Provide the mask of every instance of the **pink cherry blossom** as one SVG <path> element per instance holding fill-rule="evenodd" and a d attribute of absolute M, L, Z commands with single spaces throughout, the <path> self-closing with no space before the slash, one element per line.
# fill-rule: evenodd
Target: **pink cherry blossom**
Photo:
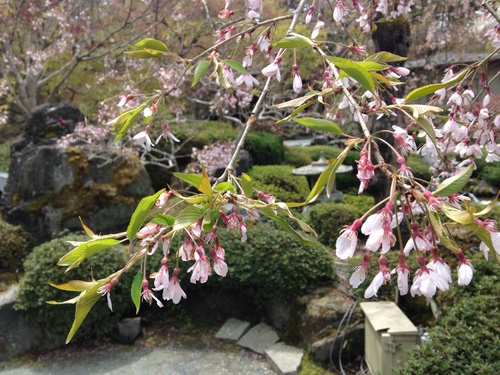
<path fill-rule="evenodd" d="M 317 22 L 313 29 L 312 33 L 311 34 L 311 39 L 315 39 L 319 34 L 320 30 L 322 30 L 323 29 L 325 25 L 322 19 L 322 15 L 320 12 L 317 17 Z"/>
<path fill-rule="evenodd" d="M 439 257 L 438 252 L 438 248 L 434 247 L 432 248 L 433 256 L 427 265 L 428 268 L 433 270 L 441 276 L 449 284 L 451 284 L 452 280 L 450 267 Z"/>
<path fill-rule="evenodd" d="M 173 272 L 173 276 L 170 280 L 169 285 L 167 289 L 166 300 L 172 300 L 173 304 L 178 304 L 180 301 L 181 297 L 185 299 L 187 298 L 186 294 L 185 293 L 182 289 L 178 280 L 178 275 L 180 271 L 179 268 L 175 268 Z M 164 294 L 165 296 L 165 291 Z"/>
<path fill-rule="evenodd" d="M 106 296 L 107 297 L 107 301 L 108 307 L 111 311 L 113 311 L 111 298 L 110 294 L 112 287 L 118 283 L 118 279 L 117 278 L 113 278 L 107 283 L 100 287 L 96 292 L 102 296 Z"/>
<path fill-rule="evenodd" d="M 236 79 L 235 84 L 236 86 L 240 86 L 243 82 L 247 87 L 252 88 L 259 85 L 259 81 L 251 75 L 249 74 L 242 74 Z"/>
<path fill-rule="evenodd" d="M 312 16 L 314 12 L 314 5 L 311 5 L 306 15 L 305 22 L 306 25 L 309 24 L 312 19 Z"/>
<path fill-rule="evenodd" d="M 195 249 L 193 244 L 189 238 L 186 238 L 186 239 L 180 247 L 178 251 L 178 254 L 180 258 L 184 261 L 193 260 L 195 259 L 195 254 L 194 256 Z"/>
<path fill-rule="evenodd" d="M 356 161 L 358 165 L 358 169 L 357 176 L 361 183 L 358 192 L 358 194 L 362 193 L 368 186 L 369 181 L 374 177 L 374 167 L 369 158 L 368 153 L 365 149 L 360 152 L 360 160 Z"/>
<path fill-rule="evenodd" d="M 193 272 L 190 279 L 191 283 L 197 284 L 195 283 L 198 281 L 201 283 L 205 283 L 208 279 L 208 277 L 211 273 L 211 268 L 209 260 L 205 253 L 202 245 L 198 245 L 194 254 L 195 260 L 194 265 L 189 268 L 186 272 Z"/>
<path fill-rule="evenodd" d="M 152 301 L 155 300 L 159 308 L 163 307 L 163 305 L 161 302 L 153 293 L 149 288 L 149 284 L 147 280 L 145 278 L 142 282 L 142 292 L 141 294 L 142 300 L 146 302 L 151 305 Z"/>
<path fill-rule="evenodd" d="M 387 258 L 382 254 L 379 260 L 379 270 L 375 276 L 372 282 L 365 291 L 364 298 L 370 298 L 374 296 L 377 296 L 378 290 L 383 284 L 390 282 L 391 278 L 391 274 L 389 269 L 387 267 Z"/>
<path fill-rule="evenodd" d="M 268 77 L 272 77 L 276 75 L 278 82 L 282 79 L 281 78 L 279 67 L 279 63 L 280 63 L 282 58 L 278 57 L 270 64 L 264 68 L 262 70 L 262 74 L 263 74 Z"/>
<path fill-rule="evenodd" d="M 228 271 L 228 269 L 227 265 L 224 261 L 224 258 L 219 257 L 219 256 L 215 248 L 211 248 L 210 251 L 212 256 L 213 264 L 214 269 L 215 273 L 222 277 L 225 277 Z"/>
<path fill-rule="evenodd" d="M 462 286 L 467 285 L 469 285 L 473 277 L 473 273 L 474 269 L 472 264 L 470 260 L 467 259 L 462 251 L 460 251 L 460 252 L 456 254 L 459 260 L 459 264 L 457 269 L 458 271 L 458 285 Z"/>
<path fill-rule="evenodd" d="M 154 145 L 151 140 L 148 134 L 149 128 L 149 126 L 147 126 L 146 130 L 142 131 L 138 133 L 133 137 L 133 141 L 135 144 L 143 146 L 149 152 Z"/>
<path fill-rule="evenodd" d="M 399 261 L 397 267 L 390 273 L 392 274 L 397 273 L 398 277 L 397 284 L 398 282 L 398 288 L 401 295 L 405 295 L 408 293 L 409 289 L 408 283 L 409 279 L 410 270 L 406 262 L 406 255 L 399 253 L 398 256 Z"/>
<path fill-rule="evenodd" d="M 154 279 L 154 286 L 153 290 L 158 291 L 163 290 L 163 298 L 165 301 L 168 294 L 167 290 L 169 286 L 168 258 L 164 257 L 161 261 L 161 266 L 159 271 L 151 275 Z"/>
<path fill-rule="evenodd" d="M 337 23 L 341 22 L 346 12 L 346 8 L 342 1 L 340 0 L 338 0 L 334 9 L 333 16 L 334 19 Z"/>
<path fill-rule="evenodd" d="M 347 259 L 353 256 L 356 248 L 358 238 L 358 234 L 357 229 L 362 225 L 362 221 L 360 219 L 356 219 L 351 226 L 346 226 L 341 230 L 340 235 L 336 241 L 336 255 L 341 259 Z"/>
<path fill-rule="evenodd" d="M 420 296 L 422 295 L 428 298 L 432 298 L 435 294 L 437 289 L 439 289 L 446 292 L 449 288 L 449 284 L 443 277 L 433 270 L 429 268 L 425 265 L 425 261 L 423 257 L 419 257 L 418 260 L 420 265 L 420 269 L 418 270 L 414 279 L 413 284 L 410 290 L 412 296 L 418 295 Z"/>
<path fill-rule="evenodd" d="M 364 255 L 363 261 L 358 264 L 355 268 L 352 275 L 351 276 L 349 281 L 350 285 L 354 288 L 357 288 L 366 278 L 367 273 L 369 268 L 369 262 L 372 256 L 368 253 Z"/>

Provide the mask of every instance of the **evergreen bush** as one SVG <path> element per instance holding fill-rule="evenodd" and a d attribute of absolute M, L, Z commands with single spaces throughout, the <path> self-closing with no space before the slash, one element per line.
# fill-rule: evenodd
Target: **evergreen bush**
<path fill-rule="evenodd" d="M 221 288 L 226 291 L 244 294 L 247 299 L 254 302 L 258 308 L 264 308 L 266 301 L 277 298 L 293 299 L 318 286 L 327 283 L 331 283 L 334 278 L 333 260 L 330 250 L 322 246 L 306 246 L 285 232 L 269 225 L 263 225 L 248 229 L 248 240 L 243 243 L 238 232 L 218 231 L 220 242 L 225 249 L 226 259 L 229 269 L 227 276 L 223 278 L 212 276 L 211 282 L 215 288 Z"/>
<path fill-rule="evenodd" d="M 249 174 L 252 179 L 254 188 L 276 197 L 278 200 L 286 202 L 303 202 L 309 192 L 309 185 L 305 176 L 296 176 L 292 175 L 293 166 L 275 165 L 260 166 L 256 165 L 249 172 Z"/>
<path fill-rule="evenodd" d="M 27 256 L 33 247 L 33 239 L 31 235 L 21 227 L 12 225 L 0 219 L 0 268 L 5 268 L 12 271 L 22 270 L 24 261 Z"/>
<path fill-rule="evenodd" d="M 359 208 L 353 205 L 329 202 L 327 203 L 319 203 L 312 206 L 306 218 L 307 223 L 317 232 L 319 242 L 327 246 L 334 247 L 340 231 L 344 225 L 351 225 L 353 221 L 361 217 L 363 213 Z"/>
<path fill-rule="evenodd" d="M 284 148 L 282 139 L 267 132 L 254 132 L 249 134 L 245 142 L 245 149 L 250 153 L 254 165 L 275 165 L 282 164 L 284 159 Z"/>
<path fill-rule="evenodd" d="M 500 333 L 500 285 L 499 281 L 500 269 L 500 263 L 494 260 L 488 262 L 483 259 L 481 254 L 475 254 L 472 258 L 474 266 L 474 276 L 470 285 L 466 287 L 460 287 L 453 283 L 448 293 L 442 294 L 443 298 L 442 303 L 445 316 L 437 327 L 429 330 L 430 341 L 411 350 L 408 354 L 406 362 L 395 373 L 399 375 L 456 374 L 500 374 L 500 351 L 498 350 Z"/>
<path fill-rule="evenodd" d="M 101 253 L 88 258 L 78 267 L 65 273 L 66 268 L 56 265 L 60 258 L 71 250 L 73 246 L 66 241 L 86 241 L 90 238 L 83 234 L 70 234 L 35 247 L 26 260 L 24 265 L 26 272 L 20 283 L 20 290 L 18 299 L 14 307 L 18 310 L 25 310 L 29 323 L 39 327 L 49 336 L 55 340 L 60 340 L 68 334 L 74 318 L 75 310 L 75 304 L 51 305 L 46 301 L 64 301 L 76 296 L 76 293 L 63 291 L 50 286 L 49 283 L 58 284 L 65 284 L 69 279 L 89 281 L 105 277 L 123 267 L 127 259 L 125 246 L 116 246 Z M 106 298 L 101 298 L 93 308 L 76 334 L 75 338 L 86 339 L 93 337 L 100 337 L 110 333 L 120 318 L 134 313 L 133 306 L 130 295 L 130 285 L 134 275 L 130 271 L 121 277 L 119 283 L 111 290 L 111 298 L 113 305 L 113 314 L 108 308 Z"/>

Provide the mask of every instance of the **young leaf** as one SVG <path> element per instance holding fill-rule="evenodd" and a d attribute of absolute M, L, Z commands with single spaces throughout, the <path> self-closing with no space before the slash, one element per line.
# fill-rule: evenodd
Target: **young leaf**
<path fill-rule="evenodd" d="M 408 102 L 413 101 L 422 97 L 433 94 L 440 89 L 449 87 L 462 80 L 469 71 L 469 69 L 463 69 L 457 76 L 450 80 L 446 82 L 437 84 L 432 84 L 417 88 L 413 90 L 406 96 L 405 101 Z"/>
<path fill-rule="evenodd" d="M 323 93 L 314 91 L 306 94 L 305 96 L 293 99 L 289 101 L 273 105 L 272 108 L 294 108 L 298 107 L 302 105 L 307 101 Z"/>
<path fill-rule="evenodd" d="M 305 103 L 296 108 L 290 115 L 276 122 L 276 125 L 279 125 L 287 122 L 294 117 L 299 113 L 306 109 L 308 107 L 316 102 L 315 100 L 311 100 L 311 101 Z"/>
<path fill-rule="evenodd" d="M 374 93 L 375 87 L 374 81 L 368 72 L 364 67 L 357 63 L 343 58 L 337 57 L 328 56 L 327 59 L 353 78 L 367 90 Z"/>
<path fill-rule="evenodd" d="M 271 219 L 283 230 L 302 242 L 305 245 L 314 246 L 316 247 L 320 245 L 311 238 L 303 233 L 297 231 L 292 228 L 283 218 L 276 215 L 274 213 L 271 209 L 266 208 L 262 208 L 261 211 L 264 215 Z"/>
<path fill-rule="evenodd" d="M 205 210 L 194 206 L 188 206 L 183 210 L 179 213 L 173 226 L 173 231 L 177 231 L 188 227 L 194 223 L 201 218 L 202 218 L 205 213 Z"/>
<path fill-rule="evenodd" d="M 236 189 L 234 185 L 233 185 L 229 182 L 225 181 L 225 182 L 220 183 L 214 187 L 214 190 L 219 191 L 229 191 L 235 193 L 236 193 Z"/>
<path fill-rule="evenodd" d="M 197 188 L 200 192 L 204 194 L 210 199 L 211 199 L 213 195 L 209 177 L 207 173 L 204 165 L 202 163 L 202 179 L 197 187 Z"/>
<path fill-rule="evenodd" d="M 143 104 L 136 108 L 127 118 L 122 127 L 115 137 L 115 141 L 117 141 L 123 137 L 127 132 L 133 124 L 138 116 L 144 109 L 146 107 L 147 103 L 143 103 Z M 115 128 L 117 127 L 118 123 L 115 123 Z"/>
<path fill-rule="evenodd" d="M 366 71 L 371 72 L 381 71 L 389 69 L 389 66 L 384 64 L 382 64 L 375 62 L 369 61 L 365 61 L 363 62 L 358 62 L 357 64 L 365 69 Z"/>
<path fill-rule="evenodd" d="M 332 164 L 328 166 L 326 170 L 322 172 L 306 199 L 306 203 L 311 203 L 315 201 L 321 194 L 329 180 L 332 173 L 334 173 L 335 164 Z"/>
<path fill-rule="evenodd" d="M 253 196 L 253 184 L 251 178 L 248 174 L 244 173 L 242 173 L 241 178 L 241 183 L 243 191 L 246 196 L 250 198 Z"/>
<path fill-rule="evenodd" d="M 152 38 L 145 38 L 134 45 L 134 47 L 139 48 L 149 49 L 155 51 L 168 52 L 168 49 L 166 45 L 160 41 L 157 40 Z"/>
<path fill-rule="evenodd" d="M 435 112 L 440 112 L 443 110 L 439 107 L 427 105 L 422 105 L 417 104 L 413 105 L 403 105 L 400 107 L 406 110 L 412 111 L 413 117 L 414 119 L 418 119 L 421 115 L 432 114 Z"/>
<path fill-rule="evenodd" d="M 309 39 L 301 35 L 292 35 L 294 36 L 289 36 L 284 38 L 277 42 L 270 44 L 274 44 L 277 48 L 286 48 L 284 49 L 293 48 L 299 48 L 313 45 L 313 42 Z"/>
<path fill-rule="evenodd" d="M 216 70 L 220 86 L 225 89 L 232 89 L 233 87 L 229 81 L 228 81 L 226 76 L 224 73 L 223 68 L 221 63 L 219 63 Z"/>
<path fill-rule="evenodd" d="M 142 286 L 143 275 L 141 271 L 139 271 L 135 276 L 132 283 L 131 288 L 131 297 L 134 304 L 136 308 L 136 314 L 138 314 L 140 309 L 140 300 L 141 296 Z"/>
<path fill-rule="evenodd" d="M 434 196 L 444 197 L 449 196 L 461 190 L 466 184 L 469 180 L 474 170 L 474 164 L 470 164 L 454 176 L 448 178 L 441 183 L 436 189 L 433 193 Z"/>
<path fill-rule="evenodd" d="M 96 302 L 99 300 L 100 296 L 97 292 L 98 288 L 103 284 L 98 284 L 91 289 L 83 292 L 82 292 L 79 297 L 76 303 L 75 319 L 74 320 L 71 328 L 66 339 L 66 344 L 70 342 L 73 337 Z"/>
<path fill-rule="evenodd" d="M 230 67 L 234 70 L 240 73 L 248 75 L 249 73 L 243 66 L 241 63 L 235 60 L 230 59 L 228 60 L 222 60 L 223 64 L 224 63 Z"/>
<path fill-rule="evenodd" d="M 193 77 L 193 81 L 191 87 L 194 87 L 204 75 L 210 65 L 210 61 L 204 60 L 199 62 L 195 69 L 195 71 Z"/>
<path fill-rule="evenodd" d="M 340 127 L 335 123 L 329 120 L 309 117 L 304 117 L 300 118 L 292 118 L 293 121 L 305 126 L 315 129 L 336 134 L 344 134 L 340 129 Z"/>
<path fill-rule="evenodd" d="M 379 63 L 383 63 L 398 62 L 407 60 L 407 58 L 393 54 L 389 52 L 379 52 L 369 56 L 364 60 L 367 61 L 371 61 Z"/>
<path fill-rule="evenodd" d="M 131 243 L 134 239 L 136 234 L 144 222 L 151 209 L 155 204 L 158 198 L 165 189 L 162 189 L 153 195 L 143 198 L 139 203 L 130 220 L 127 230 L 127 237 Z"/>
<path fill-rule="evenodd" d="M 448 236 L 445 230 L 438 214 L 430 211 L 429 219 L 432 227 L 436 234 L 437 234 L 441 244 L 450 250 L 456 253 L 460 251 L 458 247 Z"/>
<path fill-rule="evenodd" d="M 174 176 L 195 187 L 198 188 L 203 178 L 203 176 L 199 174 L 188 174 L 184 173 L 174 172 Z"/>
<path fill-rule="evenodd" d="M 83 260 L 104 250 L 112 246 L 116 245 L 120 243 L 120 241 L 112 238 L 103 238 L 89 241 L 81 244 L 64 256 L 59 260 L 58 265 L 63 266 L 68 266 L 67 272 L 68 271 L 78 266 Z"/>
<path fill-rule="evenodd" d="M 84 281 L 80 280 L 73 280 L 63 284 L 57 284 L 49 283 L 51 286 L 58 289 L 67 291 L 80 292 L 90 289 L 97 284 L 96 283 L 95 281 L 91 282 Z"/>
<path fill-rule="evenodd" d="M 169 215 L 163 214 L 156 214 L 151 221 L 154 223 L 164 226 L 171 226 L 173 225 L 175 221 L 175 217 Z"/>

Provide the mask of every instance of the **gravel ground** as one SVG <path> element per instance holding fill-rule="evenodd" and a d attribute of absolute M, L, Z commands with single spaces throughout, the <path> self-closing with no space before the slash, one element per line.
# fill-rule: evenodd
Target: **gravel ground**
<path fill-rule="evenodd" d="M 150 350 L 144 349 L 114 352 L 97 353 L 93 351 L 84 351 L 75 352 L 68 356 L 54 355 L 40 358 L 28 365 L 0 370 L 0 375 L 42 375 L 46 374 L 57 375 L 65 375 L 69 374 L 76 375 L 96 374 L 107 375 L 157 374 L 168 375 L 203 375 L 234 374 L 249 375 L 276 374 L 263 356 L 244 350 L 231 353 L 222 351 L 183 349 L 179 348 L 158 347 Z"/>

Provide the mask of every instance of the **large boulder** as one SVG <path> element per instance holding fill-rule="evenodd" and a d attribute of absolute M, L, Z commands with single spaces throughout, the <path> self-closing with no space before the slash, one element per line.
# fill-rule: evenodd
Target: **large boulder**
<path fill-rule="evenodd" d="M 121 155 L 117 152 L 101 150 L 97 159 L 94 151 L 84 146 L 62 148 L 57 142 L 58 138 L 73 131 L 77 122 L 83 118 L 79 110 L 73 106 L 59 104 L 54 106 L 45 106 L 34 112 L 25 124 L 25 131 L 11 147 L 11 162 L 9 176 L 2 199 L 2 218 L 12 224 L 24 226 L 35 238 L 38 242 L 44 242 L 66 229 L 72 230 L 81 229 L 79 217 L 90 227 L 97 232 L 121 231 L 125 228 L 137 204 L 141 198 L 152 193 L 151 183 L 147 172 L 135 157 Z"/>

